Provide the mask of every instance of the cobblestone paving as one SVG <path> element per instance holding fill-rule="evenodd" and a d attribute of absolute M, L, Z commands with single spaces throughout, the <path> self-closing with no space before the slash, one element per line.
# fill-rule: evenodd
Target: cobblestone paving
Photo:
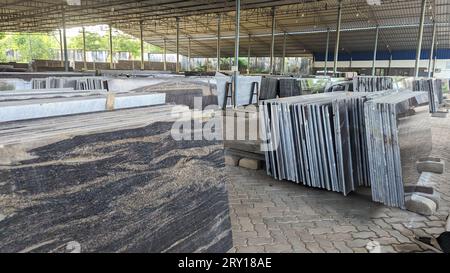
<path fill-rule="evenodd" d="M 426 217 L 410 212 L 384 206 L 371 202 L 370 188 L 346 197 L 340 194 L 309 188 L 284 181 L 277 181 L 267 176 L 264 171 L 253 171 L 228 166 L 230 175 L 229 194 L 234 242 L 234 247 L 231 252 L 243 253 L 248 252 L 276 252 L 351 253 L 368 252 L 367 243 L 375 241 L 381 244 L 381 252 L 421 252 L 425 250 L 410 240 L 413 233 L 437 235 L 444 231 L 445 221 L 450 211 L 450 117 L 446 119 L 433 118 L 433 155 L 443 158 L 446 162 L 447 167 L 444 175 L 433 175 L 432 179 L 441 195 L 441 203 L 437 215 Z"/>

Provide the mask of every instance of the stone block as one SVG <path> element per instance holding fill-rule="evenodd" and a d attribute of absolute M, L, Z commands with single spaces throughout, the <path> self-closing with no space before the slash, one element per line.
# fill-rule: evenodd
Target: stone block
<path fill-rule="evenodd" d="M 406 197 L 410 196 L 414 194 L 427 198 L 435 202 L 437 210 L 439 208 L 440 200 L 441 199 L 440 196 L 439 192 L 435 191 L 432 192 L 434 193 L 428 194 L 430 193 L 418 192 L 410 193 L 406 193 L 405 196 Z"/>
<path fill-rule="evenodd" d="M 236 156 L 230 155 L 225 155 L 225 164 L 229 166 L 233 166 L 235 167 L 239 165 L 239 162 L 241 158 Z"/>
<path fill-rule="evenodd" d="M 252 170 L 260 170 L 262 165 L 261 161 L 259 160 L 246 158 L 242 158 L 239 162 L 239 165 L 240 167 Z"/>
<path fill-rule="evenodd" d="M 434 188 L 430 186 L 414 184 L 407 184 L 404 186 L 404 190 L 405 194 L 419 193 L 430 194 L 434 194 Z"/>
<path fill-rule="evenodd" d="M 436 212 L 437 208 L 437 207 L 436 203 L 432 200 L 417 194 L 413 194 L 409 196 L 406 196 L 405 201 L 405 206 L 407 210 L 423 215 L 428 216 L 432 215 Z"/>
<path fill-rule="evenodd" d="M 435 158 L 430 157 L 426 158 L 422 158 L 417 161 L 416 164 L 417 169 L 419 173 L 426 172 L 441 174 L 444 172 L 444 162 L 439 158 Z"/>

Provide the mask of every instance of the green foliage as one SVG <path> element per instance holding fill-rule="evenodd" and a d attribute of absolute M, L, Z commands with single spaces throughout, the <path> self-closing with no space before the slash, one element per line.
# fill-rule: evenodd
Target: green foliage
<path fill-rule="evenodd" d="M 60 49 L 59 36 L 57 40 L 53 34 L 30 34 L 24 33 L 14 34 L 0 33 L 0 62 L 4 62 L 9 61 L 6 55 L 7 51 L 13 50 L 19 55 L 18 59 L 12 61 L 23 62 L 29 62 L 33 59 L 50 59 L 54 58 L 54 53 Z M 140 58 L 140 41 L 134 37 L 124 34 L 116 34 L 113 38 L 113 50 L 117 52 L 130 52 L 135 60 Z M 86 47 L 87 51 L 109 50 L 109 35 L 101 35 L 98 33 L 86 32 Z M 80 30 L 79 34 L 68 39 L 68 48 L 82 50 L 83 48 L 83 36 Z M 148 44 L 144 44 L 144 51 L 154 53 L 162 53 L 162 49 L 158 47 Z"/>
<path fill-rule="evenodd" d="M 86 48 L 88 51 L 107 50 L 108 50 L 109 47 L 108 36 L 102 36 L 98 33 L 94 33 L 86 32 Z M 68 48 L 71 49 L 78 49 L 82 50 L 83 48 L 83 37 L 82 33 L 81 33 L 76 36 L 69 39 L 68 44 Z"/>
<path fill-rule="evenodd" d="M 13 61 L 22 62 L 28 62 L 34 59 L 50 59 L 53 57 L 53 53 L 52 49 L 60 47 L 55 38 L 46 34 L 30 34 L 22 33 L 20 34 L 0 34 L 0 61 L 4 62 L 8 61 L 6 53 L 9 50 L 13 50 L 18 53 L 19 57 L 18 59 Z"/>
<path fill-rule="evenodd" d="M 135 59 L 140 57 L 140 41 L 134 37 L 124 34 L 113 35 L 113 50 L 116 52 L 130 52 Z M 101 35 L 97 33 L 86 32 L 86 50 L 88 51 L 109 50 L 109 35 Z M 71 49 L 83 50 L 83 36 L 81 32 L 75 36 L 70 39 L 68 47 Z M 152 45 L 144 44 L 144 51 L 154 53 L 162 53 L 161 49 Z"/>

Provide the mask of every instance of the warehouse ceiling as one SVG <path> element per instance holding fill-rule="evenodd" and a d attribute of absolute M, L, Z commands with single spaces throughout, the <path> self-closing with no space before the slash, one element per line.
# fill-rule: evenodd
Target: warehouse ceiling
<path fill-rule="evenodd" d="M 180 33 L 180 53 L 187 56 L 190 40 L 191 56 L 215 57 L 217 50 L 217 30 L 218 14 L 221 14 L 221 55 L 225 57 L 234 55 L 234 37 L 235 1 L 227 0 L 180 0 L 176 1 L 164 0 L 37 0 L 0 0 L 0 32 L 48 32 L 60 28 L 62 24 L 62 14 L 65 14 L 67 27 L 73 27 L 106 24 L 137 37 L 140 35 L 140 22 L 143 22 L 144 38 L 147 42 L 163 47 L 165 39 L 168 50 L 174 52 L 176 43 L 176 17 L 179 17 Z M 276 37 L 275 56 L 281 56 L 283 51 L 283 41 L 286 40 L 286 56 L 300 56 L 317 52 L 324 52 L 326 48 L 327 29 L 330 29 L 330 52 L 335 48 L 338 0 L 283 0 L 279 1 L 257 0 L 241 0 L 241 55 L 246 56 L 250 46 L 251 56 L 270 56 L 270 51 L 272 24 L 272 8 L 275 7 Z M 421 0 L 342 0 L 342 36 L 340 50 L 344 52 L 367 51 L 373 50 L 377 25 L 380 29 L 380 37 L 378 46 L 379 50 L 411 50 L 416 49 L 421 7 Z M 437 21 L 438 48 L 450 48 L 450 3 L 446 0 L 427 0 L 427 4 L 424 37 L 424 48 L 429 48 L 431 44 L 432 24 Z"/>

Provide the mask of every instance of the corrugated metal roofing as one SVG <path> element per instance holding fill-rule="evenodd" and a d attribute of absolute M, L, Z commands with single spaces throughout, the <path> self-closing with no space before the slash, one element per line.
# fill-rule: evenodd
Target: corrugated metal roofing
<path fill-rule="evenodd" d="M 222 45 L 221 53 L 223 57 L 232 56 L 234 51 L 234 19 L 235 1 L 227 0 L 187 0 L 183 1 L 155 0 L 148 1 L 126 0 L 81 0 L 81 6 L 64 6 L 68 27 L 102 24 L 111 24 L 116 28 L 138 37 L 140 20 L 144 25 L 144 37 L 146 41 L 162 47 L 165 38 L 169 51 L 175 51 L 176 26 L 176 17 L 180 17 L 180 52 L 187 56 L 189 40 L 191 40 L 191 56 L 216 57 L 217 29 L 217 13 L 222 15 Z M 250 40 L 252 56 L 268 56 L 270 52 L 271 35 L 271 9 L 276 6 L 276 40 L 275 55 L 282 56 L 284 33 L 288 33 L 286 37 L 286 56 L 297 56 L 326 51 L 326 30 L 330 29 L 330 48 L 334 50 L 338 0 L 283 0 L 279 1 L 249 0 L 242 0 L 241 27 L 241 55 L 246 56 Z M 400 50 L 415 50 L 417 42 L 421 0 L 343 0 L 341 48 L 343 53 L 374 50 L 375 26 L 380 25 L 379 50 L 395 51 Z M 41 32 L 50 31 L 61 27 L 63 0 L 52 1 L 48 0 L 33 1 L 29 0 L 0 0 L 0 31 L 24 31 Z M 432 25 L 435 19 L 438 25 L 438 48 L 450 48 L 450 2 L 445 0 L 427 0 L 426 23 L 423 48 L 429 48 L 431 44 Z M 377 2 L 381 4 L 368 4 Z"/>

